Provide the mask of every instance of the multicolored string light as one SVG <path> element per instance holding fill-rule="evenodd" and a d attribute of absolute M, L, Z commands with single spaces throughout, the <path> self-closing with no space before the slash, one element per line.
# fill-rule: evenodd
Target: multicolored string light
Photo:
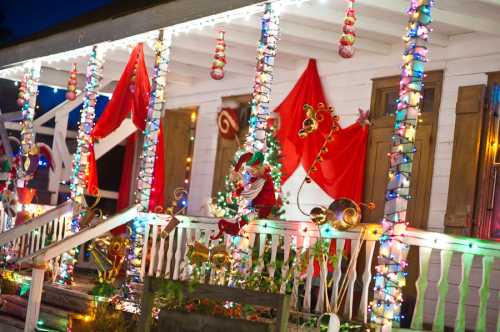
<path fill-rule="evenodd" d="M 23 84 L 21 84 L 20 93 L 21 95 L 21 87 L 23 90 L 22 107 L 21 111 L 23 115 L 23 120 L 21 123 L 21 162 L 22 164 L 17 167 L 17 173 L 18 185 L 25 186 L 26 174 L 25 170 L 29 167 L 24 163 L 29 163 L 29 155 L 35 146 L 35 134 L 33 126 L 33 122 L 35 115 L 36 102 L 38 93 L 38 85 L 40 77 L 41 63 L 40 61 L 32 61 L 27 64 L 23 80 Z"/>
<path fill-rule="evenodd" d="M 269 104 L 271 95 L 271 88 L 275 58 L 279 39 L 279 3 L 274 2 L 265 4 L 265 10 L 261 20 L 261 35 L 257 50 L 257 63 L 251 105 L 251 113 L 249 121 L 249 132 L 246 141 L 245 147 L 248 152 L 265 152 L 267 148 L 266 141 L 266 134 L 268 130 L 268 120 L 270 116 Z"/>
<path fill-rule="evenodd" d="M 407 265 L 406 256 L 410 247 L 402 242 L 402 238 L 406 230 L 407 222 L 406 215 L 408 202 L 410 198 L 410 182 L 414 156 L 416 151 L 415 144 L 416 129 L 422 102 L 423 80 L 425 76 L 424 71 L 424 66 L 427 61 L 427 42 L 430 31 L 432 0 L 411 0 L 411 5 L 408 11 L 409 21 L 406 34 L 403 38 L 405 42 L 399 97 L 395 117 L 394 133 L 392 139 L 392 147 L 389 155 L 390 159 L 389 180 L 386 192 L 385 214 L 382 223 L 383 234 L 380 239 L 380 246 L 375 278 L 374 300 L 371 304 L 371 320 L 377 324 L 382 325 L 382 331 L 390 331 L 394 321 L 399 322 L 401 318 L 402 288 L 405 284 L 405 274 L 404 270 Z"/>
<path fill-rule="evenodd" d="M 84 91 L 84 97 L 77 139 L 77 146 L 73 161 L 73 171 L 70 184 L 71 198 L 77 205 L 77 209 L 72 220 L 69 232 L 74 233 L 80 231 L 81 208 L 85 199 L 86 181 L 88 174 L 89 152 L 92 142 L 90 133 L 94 125 L 96 103 L 102 77 L 102 68 L 104 60 L 104 49 L 94 45 L 90 55 L 86 75 L 86 81 Z M 75 258 L 78 253 L 76 249 L 73 249 L 68 252 L 63 254 L 61 258 L 59 275 L 57 279 L 58 283 L 65 284 L 71 284 L 72 280 L 73 266 L 75 262 Z"/>
<path fill-rule="evenodd" d="M 160 29 L 159 36 L 154 45 L 155 55 L 155 63 L 152 78 L 152 85 L 148 108 L 148 114 L 146 126 L 144 133 L 144 141 L 138 177 L 136 204 L 141 211 L 148 211 L 152 187 L 154 166 L 156 158 L 156 149 L 161 122 L 160 121 L 164 114 L 166 79 L 170 57 L 170 51 L 172 40 L 172 31 L 168 29 L 164 31 Z M 142 254 L 144 224 L 144 220 L 138 218 L 132 221 L 130 239 L 132 243 L 128 256 L 128 286 L 132 282 L 139 282 Z M 130 291 L 130 287 L 127 287 L 125 296 L 129 299 L 133 299 L 133 295 Z"/>

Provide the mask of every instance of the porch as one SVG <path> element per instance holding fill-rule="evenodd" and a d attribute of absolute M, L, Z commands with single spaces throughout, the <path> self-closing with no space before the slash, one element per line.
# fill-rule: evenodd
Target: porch
<path fill-rule="evenodd" d="M 345 2 L 326 1 L 219 1 L 215 3 L 180 0 L 80 28 L 79 33 L 67 31 L 0 51 L 0 76 L 11 86 L 12 81 L 28 90 L 38 84 L 23 104 L 31 113 L 20 122 L 0 113 L 0 133 L 4 149 L 9 139 L 20 131 L 21 169 L 33 158 L 28 145 L 44 139 L 52 148 L 54 169 L 31 174 L 16 171 L 14 187 L 39 186 L 40 200 L 50 205 L 15 203 L 15 212 L 33 208 L 31 220 L 16 226 L 7 201 L 0 213 L 0 246 L 5 250 L 9 268 L 5 271 L 19 285 L 30 285 L 15 325 L 29 332 L 46 328 L 39 312 L 84 321 L 89 314 L 54 310 L 45 297 L 54 290 L 63 298 L 71 293 L 85 304 L 92 302 L 89 280 L 78 283 L 84 268 L 94 273 L 112 273 L 115 294 L 125 288 L 114 307 L 137 316 L 144 297 L 138 331 L 147 331 L 151 313 L 158 313 L 150 301 L 162 283 L 173 281 L 234 288 L 233 261 L 241 253 L 246 258 L 239 263 L 245 290 L 277 295 L 279 304 L 289 310 L 288 331 L 305 330 L 322 314 L 336 312 L 344 322 L 366 328 L 373 321 L 395 330 L 431 331 L 500 331 L 500 244 L 496 236 L 500 196 L 497 181 L 499 117 L 498 103 L 491 100 L 500 85 L 499 3 L 489 0 L 431 3 L 427 1 L 410 2 L 415 14 L 407 16 L 405 1 L 356 1 L 356 54 L 348 61 L 337 54 L 339 38 L 344 38 Z M 306 104 L 319 112 L 321 103 L 331 107 L 328 123 L 310 131 L 272 166 L 268 135 L 288 136 L 278 131 L 294 120 L 290 127 L 302 129 L 311 117 L 302 111 Z M 289 204 L 280 205 L 283 214 L 260 218 L 252 200 L 263 190 L 249 184 L 260 163 L 271 169 L 276 203 L 289 194 Z M 118 277 L 118 267 L 90 255 L 108 256 L 111 245 L 97 253 L 95 243 L 108 241 L 112 230 L 122 227 L 128 235 L 115 237 L 131 249 L 123 255 L 127 273 Z M 342 231 L 325 207 L 348 196 L 363 215 Z M 217 66 L 212 49 L 220 45 L 223 26 L 228 59 L 223 80 L 213 79 Z M 34 111 L 44 89 L 58 96 L 59 104 L 45 112 Z M 347 128 L 356 129 L 346 150 L 325 138 L 343 134 Z M 236 199 L 236 214 L 218 214 L 206 200 L 219 197 L 219 193 L 230 195 L 214 203 L 223 210 Z M 417 54 L 405 43 L 402 70 L 400 38 L 403 34 L 427 51 Z M 433 32 L 414 18 L 428 10 L 435 10 Z M 247 205 L 230 185 L 240 175 L 242 185 L 255 191 L 246 193 Z M 222 109 L 233 115 L 230 138 L 221 124 Z M 335 194 L 334 180 L 342 180 L 350 194 Z M 313 222 L 312 208 L 324 208 L 324 222 Z M 242 171 L 234 170 L 241 152 L 253 154 L 249 160 L 241 161 Z M 294 98 L 295 84 L 304 96 L 280 109 L 280 105 Z M 215 248 L 226 263 L 220 265 L 209 260 Z M 91 169 L 99 172 L 94 190 L 87 179 Z M 238 227 L 235 232 L 220 226 L 224 217 Z M 283 313 L 274 308 L 268 316 L 280 322 Z M 298 84 L 314 76 L 314 88 Z M 57 95 L 65 86 L 74 98 Z M 258 39 L 258 63 L 255 67 L 255 43 Z M 9 322 L 8 312 L 0 315 L 1 322 Z M 410 75 L 416 60 L 419 75 Z M 71 114 L 79 113 L 81 122 L 71 120 Z M 404 300 L 398 312 L 400 289 Z M 413 23 L 422 25 L 412 35 Z M 96 124 L 102 136 L 90 130 Z M 368 310 L 382 306 L 381 314 Z M 272 35 L 280 28 L 281 40 Z M 98 113 L 97 100 L 105 105 Z M 266 155 L 259 162 L 256 151 Z M 334 163 L 332 155 L 344 157 Z M 91 155 L 98 161 L 91 167 Z"/>

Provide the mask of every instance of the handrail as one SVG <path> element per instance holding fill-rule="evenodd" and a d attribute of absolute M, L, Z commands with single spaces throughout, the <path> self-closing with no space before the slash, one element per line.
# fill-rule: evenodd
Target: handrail
<path fill-rule="evenodd" d="M 18 263 L 35 262 L 35 263 L 46 262 L 53 258 L 54 258 L 82 244 L 106 233 L 111 230 L 128 222 L 137 216 L 137 207 L 133 206 L 123 212 L 119 213 L 108 219 L 96 225 L 91 226 L 81 230 L 79 232 L 67 237 L 63 240 L 52 244 L 34 253 L 19 260 Z"/>
<path fill-rule="evenodd" d="M 41 227 L 55 219 L 65 214 L 73 211 L 73 202 L 69 200 L 52 209 L 45 212 L 39 216 L 21 225 L 16 226 L 10 230 L 7 231 L 0 234 L 0 246 L 5 244 L 33 231 L 35 229 Z"/>
<path fill-rule="evenodd" d="M 408 227 L 403 240 L 406 244 L 425 247 L 442 250 L 451 250 L 456 252 L 500 258 L 500 243 L 495 241 L 485 240 L 463 236 L 451 235 Z M 251 233 L 280 234 L 287 231 L 296 232 L 300 232 L 302 236 L 314 238 L 319 238 L 319 233 L 318 228 L 314 223 L 307 221 L 297 221 L 279 220 L 259 219 L 251 222 L 245 229 L 246 232 Z M 321 237 L 325 239 L 341 238 L 344 239 L 358 239 L 360 230 L 365 227 L 365 240 L 379 240 L 381 232 L 381 226 L 377 224 L 361 224 L 361 225 L 348 231 L 339 231 L 327 226 L 323 226 L 321 232 Z M 217 227 L 218 218 L 209 217 L 186 216 L 176 216 L 182 223 L 177 227 L 186 228 L 193 224 L 205 224 L 210 228 Z M 140 213 L 140 215 L 150 215 L 148 222 L 151 224 L 163 224 L 169 220 L 169 215 Z"/>

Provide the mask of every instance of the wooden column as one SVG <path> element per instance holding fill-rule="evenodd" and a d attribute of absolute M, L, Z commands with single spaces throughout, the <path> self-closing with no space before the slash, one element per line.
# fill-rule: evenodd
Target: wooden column
<path fill-rule="evenodd" d="M 36 262 L 35 265 L 37 267 L 33 267 L 31 285 L 28 304 L 24 332 L 34 332 L 38 322 L 41 300 L 44 280 L 45 268 L 45 262 Z"/>

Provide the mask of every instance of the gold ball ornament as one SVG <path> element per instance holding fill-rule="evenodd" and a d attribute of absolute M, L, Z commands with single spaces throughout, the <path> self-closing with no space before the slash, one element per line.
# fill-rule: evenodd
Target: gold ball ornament
<path fill-rule="evenodd" d="M 340 198 L 331 203 L 328 209 L 327 217 L 329 222 L 332 227 L 336 229 L 341 231 L 345 231 L 350 229 L 356 226 L 360 223 L 361 219 L 361 211 L 360 207 L 357 203 L 350 199 L 346 198 Z"/>

